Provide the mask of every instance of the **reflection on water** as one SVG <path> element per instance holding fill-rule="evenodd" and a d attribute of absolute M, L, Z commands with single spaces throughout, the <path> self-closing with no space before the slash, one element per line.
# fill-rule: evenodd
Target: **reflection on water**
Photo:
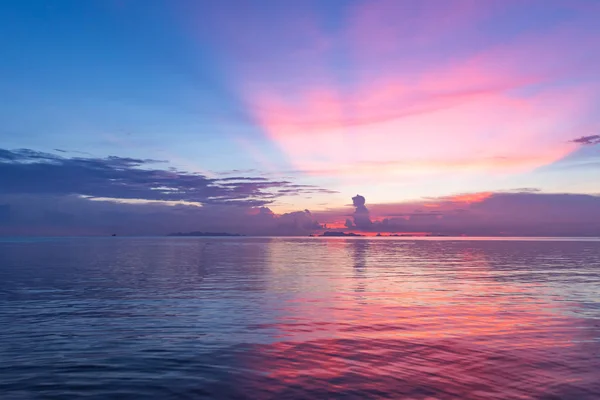
<path fill-rule="evenodd" d="M 600 241 L 479 241 L 346 238 L 267 239 L 263 238 L 108 238 L 98 239 L 0 240 L 0 387 L 3 399 L 100 397 L 105 398 L 396 398 L 429 399 L 529 398 L 600 399 Z"/>

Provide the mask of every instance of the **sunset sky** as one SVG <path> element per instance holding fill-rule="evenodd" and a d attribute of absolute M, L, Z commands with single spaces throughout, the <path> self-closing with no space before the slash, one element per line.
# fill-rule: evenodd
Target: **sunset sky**
<path fill-rule="evenodd" d="M 0 5 L 0 235 L 161 234 L 176 231 L 221 231 L 257 235 L 289 235 L 315 233 L 328 229 L 367 232 L 424 232 L 476 235 L 600 236 L 600 0 L 291 0 L 287 1 L 239 0 L 5 0 Z M 364 213 L 351 199 L 358 194 L 365 197 Z"/>

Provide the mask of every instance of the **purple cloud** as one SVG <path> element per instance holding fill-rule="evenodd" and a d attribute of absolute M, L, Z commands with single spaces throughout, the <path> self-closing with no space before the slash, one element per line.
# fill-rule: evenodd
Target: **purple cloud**
<path fill-rule="evenodd" d="M 207 205 L 202 207 L 184 204 L 172 205 L 161 203 L 147 203 L 137 204 L 98 200 L 94 201 L 74 195 L 63 196 L 31 195 L 0 195 L 0 235 L 109 235 L 113 233 L 120 235 L 162 235 L 174 232 L 186 232 L 197 231 L 234 233 L 248 235 L 282 236 L 297 235 L 304 236 L 321 229 L 321 226 L 308 210 L 292 212 L 279 215 L 274 213 L 268 207 L 233 207 L 226 205 Z"/>
<path fill-rule="evenodd" d="M 25 149 L 15 150 L 0 149 L 0 235 L 45 235 L 148 234 L 159 235 L 174 232 L 196 231 L 225 232 L 253 235 L 306 235 L 322 227 L 308 210 L 277 215 L 265 206 L 284 196 L 296 196 L 330 191 L 314 185 L 297 184 L 286 180 L 275 180 L 262 177 L 236 175 L 231 177 L 211 178 L 204 175 L 171 169 L 159 169 L 154 166 L 165 161 L 121 157 L 68 157 Z"/>
<path fill-rule="evenodd" d="M 26 149 L 14 150 L 0 149 L 0 194 L 70 195 L 74 194 L 102 198 L 135 199 L 173 201 L 183 201 L 217 205 L 260 206 L 272 203 L 276 199 L 283 196 L 314 193 L 320 193 L 325 189 L 310 185 L 300 185 L 284 180 L 272 180 L 262 177 L 247 177 L 239 176 L 213 179 L 200 174 L 170 169 L 158 169 L 153 166 L 166 161 L 120 157 L 95 158 L 91 157 L 65 157 Z"/>
<path fill-rule="evenodd" d="M 345 222 L 347 228 L 367 232 L 425 232 L 450 235 L 501 236 L 600 236 L 600 196 L 588 194 L 543 193 L 529 189 L 525 191 L 511 191 L 489 192 L 484 195 L 476 193 L 425 199 L 421 201 L 391 204 L 371 204 L 367 215 L 361 207 L 360 217 L 368 216 L 369 225 Z M 348 211 L 343 209 L 335 209 L 316 213 L 322 222 L 343 221 Z M 361 198 L 354 206 L 365 206 Z"/>
<path fill-rule="evenodd" d="M 372 224 L 370 217 L 369 212 L 365 205 L 366 201 L 364 197 L 358 194 L 352 198 L 353 204 L 355 208 L 354 217 L 354 224 L 357 228 L 362 229 L 369 229 Z"/>
<path fill-rule="evenodd" d="M 571 142 L 580 144 L 585 145 L 593 145 L 600 144 L 600 135 L 590 135 L 588 136 L 584 136 L 571 140 Z"/>

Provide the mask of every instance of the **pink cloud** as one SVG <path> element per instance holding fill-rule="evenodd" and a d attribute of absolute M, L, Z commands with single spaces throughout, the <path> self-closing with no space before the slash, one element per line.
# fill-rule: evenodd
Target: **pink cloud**
<path fill-rule="evenodd" d="M 482 20 L 490 11 L 479 2 L 465 1 L 451 11 L 433 8 L 433 2 L 404 12 L 415 14 L 415 27 L 407 27 L 394 20 L 397 2 L 370 2 L 351 13 L 348 24 L 337 39 L 347 47 L 353 79 L 344 85 L 328 63 L 332 44 L 338 43 L 312 24 L 309 37 L 328 46 L 319 46 L 319 56 L 298 65 L 286 64 L 289 81 L 269 80 L 264 70 L 249 84 L 243 84 L 245 98 L 257 121 L 297 169 L 319 175 L 353 176 L 363 174 L 383 179 L 400 175 L 438 173 L 442 171 L 514 173 L 528 171 L 553 162 L 572 152 L 577 147 L 568 141 L 583 122 L 594 97 L 594 88 L 572 85 L 554 85 L 562 78 L 580 67 L 592 39 L 581 38 L 582 28 L 571 24 L 543 34 L 528 34 L 509 44 L 499 45 L 421 68 L 412 63 L 410 54 L 398 52 L 405 45 L 421 44 L 460 31 L 464 25 Z M 556 45 L 569 49 L 570 57 L 556 52 Z M 406 30 L 415 28 L 416 34 L 406 36 Z"/>
<path fill-rule="evenodd" d="M 400 159 L 410 165 L 426 164 L 432 168 L 447 164 L 470 164 L 456 161 L 472 158 L 471 166 L 476 169 L 483 164 L 499 169 L 516 166 L 532 168 L 552 162 L 571 152 L 575 147 L 565 142 L 572 134 L 573 122 L 589 102 L 590 94 L 582 90 L 563 89 L 522 98 L 506 95 L 506 89 L 519 87 L 518 78 L 511 82 L 490 78 L 487 87 L 483 86 L 484 79 L 474 78 L 472 87 L 481 89 L 460 92 L 459 84 L 454 91 L 444 88 L 445 82 L 433 76 L 422 81 L 439 82 L 442 91 L 429 96 L 418 91 L 433 92 L 424 83 L 423 90 L 405 83 L 397 84 L 391 81 L 381 85 L 382 90 L 369 86 L 352 97 L 339 97 L 333 89 L 308 91 L 297 95 L 301 104 L 291 104 L 273 95 L 257 97 L 257 118 L 269 135 L 289 157 L 297 168 L 309 171 L 349 165 L 347 172 L 355 174 L 354 165 L 377 162 L 390 162 Z M 459 73 L 446 79 L 450 81 L 462 82 L 461 87 L 469 86 L 468 75 Z M 497 162 L 481 162 L 482 156 Z M 386 111 L 396 109 L 395 115 Z"/>
<path fill-rule="evenodd" d="M 447 197 L 442 200 L 452 202 L 459 203 L 464 203 L 468 204 L 477 203 L 484 201 L 492 196 L 494 194 L 491 192 L 481 192 L 477 193 L 473 193 L 461 194 Z"/>

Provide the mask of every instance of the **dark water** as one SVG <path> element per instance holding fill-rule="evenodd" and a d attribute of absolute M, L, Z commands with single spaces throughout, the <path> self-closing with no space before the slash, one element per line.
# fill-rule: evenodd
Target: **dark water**
<path fill-rule="evenodd" d="M 70 239 L 0 240 L 0 399 L 52 399 L 107 398 L 124 399 L 269 398 L 522 399 L 600 399 L 600 241 L 489 241 L 357 239 L 167 238 Z"/>

